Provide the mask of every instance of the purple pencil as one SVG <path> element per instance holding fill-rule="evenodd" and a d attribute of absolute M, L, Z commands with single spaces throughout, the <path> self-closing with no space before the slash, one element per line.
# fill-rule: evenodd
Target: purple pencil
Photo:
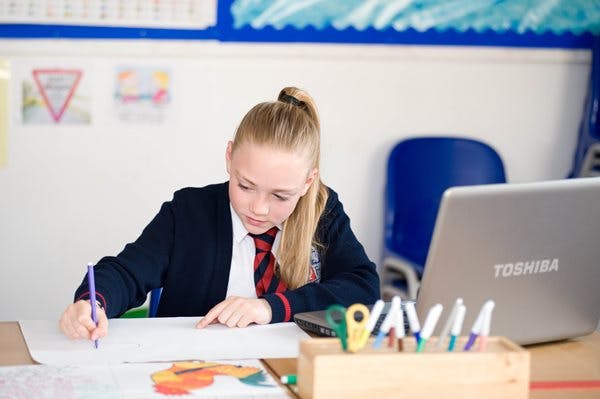
<path fill-rule="evenodd" d="M 92 319 L 97 326 L 98 323 L 96 307 L 97 307 L 96 299 L 96 295 L 94 275 L 94 267 L 92 263 L 88 263 L 87 268 L 88 266 L 88 273 L 87 273 L 90 295 L 91 313 Z M 94 340 L 94 345 L 97 350 L 98 347 L 98 339 Z"/>

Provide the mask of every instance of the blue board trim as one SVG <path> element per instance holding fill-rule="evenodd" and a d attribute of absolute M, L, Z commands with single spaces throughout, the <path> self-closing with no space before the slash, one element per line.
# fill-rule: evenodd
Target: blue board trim
<path fill-rule="evenodd" d="M 251 42 L 285 42 L 367 44 L 379 44 L 436 45 L 485 46 L 556 48 L 588 49 L 592 47 L 594 35 L 590 34 L 575 35 L 570 33 L 558 35 L 551 33 L 542 34 L 530 33 L 519 34 L 511 32 L 502 33 L 490 32 L 481 33 L 470 30 L 459 32 L 452 30 L 441 32 L 434 30 L 429 30 L 422 32 L 410 29 L 400 32 L 390 29 L 386 31 L 381 31 L 370 28 L 361 31 L 351 28 L 340 30 L 329 28 L 320 30 L 310 27 L 300 30 L 293 28 L 285 28 L 280 30 L 270 27 L 266 27 L 260 30 L 245 27 L 240 29 L 233 29 L 227 32 L 222 32 L 222 41 Z"/>
<path fill-rule="evenodd" d="M 217 29 L 213 27 L 202 30 L 192 29 L 175 29 L 153 28 L 125 27 L 91 26 L 36 24 L 0 24 L 0 37 L 9 38 L 25 38 L 29 39 L 40 38 L 96 39 L 154 39 L 177 40 L 208 40 L 217 38 Z"/>

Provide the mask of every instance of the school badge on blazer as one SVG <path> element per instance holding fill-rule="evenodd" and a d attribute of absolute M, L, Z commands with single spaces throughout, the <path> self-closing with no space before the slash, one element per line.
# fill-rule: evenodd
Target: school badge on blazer
<path fill-rule="evenodd" d="M 308 282 L 320 282 L 321 276 L 321 263 L 320 256 L 317 250 L 313 247 L 311 250 L 311 266 L 309 272 L 309 277 Z"/>

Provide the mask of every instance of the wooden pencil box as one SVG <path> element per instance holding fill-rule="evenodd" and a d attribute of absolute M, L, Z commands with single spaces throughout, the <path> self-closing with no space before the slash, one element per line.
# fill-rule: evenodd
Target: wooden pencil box
<path fill-rule="evenodd" d="M 339 399 L 432 398 L 527 398 L 529 391 L 529 379 L 530 361 L 529 352 L 504 337 L 488 337 L 485 352 L 477 351 L 477 344 L 468 352 L 462 351 L 467 337 L 458 338 L 455 352 L 435 351 L 436 337 L 430 339 L 424 352 L 416 353 L 414 337 L 404 339 L 404 351 L 400 352 L 393 348 L 372 349 L 371 343 L 357 353 L 343 352 L 338 338 L 321 338 L 301 341 L 298 362 L 298 394 L 303 399 Z"/>

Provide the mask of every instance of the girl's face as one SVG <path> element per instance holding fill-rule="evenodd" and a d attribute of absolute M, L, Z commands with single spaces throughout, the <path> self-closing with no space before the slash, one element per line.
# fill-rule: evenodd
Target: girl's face
<path fill-rule="evenodd" d="M 317 169 L 310 170 L 307 161 L 298 154 L 275 149 L 269 146 L 244 143 L 232 153 L 232 142 L 228 142 L 226 157 L 227 171 L 230 177 L 229 190 L 229 197 L 235 211 L 250 234 L 262 234 L 272 227 L 283 223 L 293 211 L 298 201 L 307 191 L 317 174 Z"/>

